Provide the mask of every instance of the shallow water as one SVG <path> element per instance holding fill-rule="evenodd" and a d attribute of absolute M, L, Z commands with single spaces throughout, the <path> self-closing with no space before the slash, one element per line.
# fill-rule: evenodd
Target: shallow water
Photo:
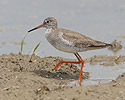
<path fill-rule="evenodd" d="M 125 38 L 119 38 L 118 35 L 125 35 L 125 20 L 124 22 L 125 14 L 125 1 L 123 0 L 89 0 L 79 0 L 75 1 L 69 0 L 65 0 L 61 1 L 57 0 L 36 0 L 38 1 L 30 0 L 1 0 L 0 3 L 0 36 L 1 34 L 0 41 L 0 55 L 4 54 L 8 54 L 12 52 L 15 53 L 19 53 L 20 47 L 20 45 L 16 45 L 11 42 L 21 42 L 21 41 L 29 29 L 33 28 L 41 24 L 45 18 L 51 16 L 55 17 L 58 21 L 58 23 L 59 27 L 63 27 L 64 28 L 73 30 L 81 33 L 97 40 L 103 41 L 109 43 L 110 43 L 116 39 L 117 41 L 121 41 L 122 46 L 123 44 L 123 49 L 116 54 L 106 49 L 96 50 L 80 53 L 83 58 L 84 58 L 96 55 L 125 55 Z M 57 50 L 50 45 L 45 38 L 45 37 L 44 33 L 45 29 L 40 29 L 31 33 L 27 36 L 25 42 L 27 43 L 24 45 L 23 52 L 25 54 L 31 54 L 32 51 L 34 46 L 36 46 L 41 40 L 41 42 L 40 46 L 36 52 L 36 54 L 42 57 L 49 56 L 59 56 L 67 58 L 75 58 L 72 54 L 64 53 Z M 111 67 L 103 67 L 98 65 L 94 66 L 87 65 L 84 69 L 84 71 L 86 71 L 90 72 L 91 79 L 91 78 L 96 80 L 101 79 L 111 79 L 117 76 L 123 72 L 125 72 L 125 64 L 123 64 L 122 67 L 117 66 Z M 115 71 L 114 70 L 115 68 L 119 70 Z"/>
<path fill-rule="evenodd" d="M 89 72 L 90 78 L 89 79 L 85 79 L 85 81 L 83 78 L 82 82 L 82 86 L 91 85 L 96 85 L 100 83 L 104 83 L 111 82 L 111 81 L 116 79 L 118 76 L 119 75 L 120 75 L 125 72 L 125 63 L 122 63 L 124 64 L 113 66 L 111 66 L 105 67 L 101 65 L 97 65 L 91 66 L 89 64 L 85 64 L 85 66 L 83 70 L 86 72 Z M 78 82 L 79 81 L 72 81 L 74 82 L 70 82 L 69 85 L 71 86 L 75 84 L 77 84 L 79 87 Z"/>

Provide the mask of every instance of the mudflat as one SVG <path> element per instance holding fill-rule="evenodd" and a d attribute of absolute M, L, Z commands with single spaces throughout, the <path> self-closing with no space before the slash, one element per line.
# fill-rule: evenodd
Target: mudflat
<path fill-rule="evenodd" d="M 70 64 L 64 64 L 57 70 L 53 70 L 54 66 L 61 60 L 69 60 L 59 57 L 49 57 L 41 58 L 38 56 L 32 56 L 32 60 L 30 55 L 25 55 L 13 54 L 7 55 L 5 54 L 0 56 L 0 100 L 125 100 L 125 73 L 122 73 L 124 74 L 118 76 L 115 80 L 113 80 L 109 83 L 105 83 L 96 85 L 88 86 L 72 86 L 66 85 L 70 82 L 78 79 L 79 74 L 79 70 L 76 65 Z M 105 66 L 112 66 L 115 64 L 125 63 L 125 56 L 93 56 L 95 57 L 86 58 L 84 62 L 92 64 L 102 64 Z M 82 75 L 83 80 L 89 78 L 89 72 L 83 72 L 83 77 Z"/>

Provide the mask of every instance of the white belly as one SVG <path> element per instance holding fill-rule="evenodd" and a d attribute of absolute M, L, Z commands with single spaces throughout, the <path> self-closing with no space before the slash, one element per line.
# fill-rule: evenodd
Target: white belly
<path fill-rule="evenodd" d="M 61 32 L 58 34 L 53 33 L 51 29 L 47 29 L 45 33 L 46 35 L 46 37 L 49 43 L 57 49 L 61 51 L 70 53 L 74 53 L 78 52 L 74 47 L 72 42 L 69 41 L 62 38 L 63 33 Z"/>

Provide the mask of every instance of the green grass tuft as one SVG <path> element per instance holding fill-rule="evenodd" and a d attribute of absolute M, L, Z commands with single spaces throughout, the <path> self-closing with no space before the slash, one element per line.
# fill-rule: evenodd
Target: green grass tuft
<path fill-rule="evenodd" d="M 39 46 L 41 42 L 41 40 L 36 46 L 34 49 L 32 54 L 34 54 L 37 49 Z"/>
<path fill-rule="evenodd" d="M 42 41 L 40 41 L 33 50 L 30 60 L 31 63 L 32 61 L 31 60 L 33 56 L 35 53 L 35 52 L 38 48 L 41 42 Z"/>
<path fill-rule="evenodd" d="M 19 54 L 21 55 L 23 50 L 24 41 L 27 35 L 27 33 L 22 40 L 21 42 L 21 46 Z"/>

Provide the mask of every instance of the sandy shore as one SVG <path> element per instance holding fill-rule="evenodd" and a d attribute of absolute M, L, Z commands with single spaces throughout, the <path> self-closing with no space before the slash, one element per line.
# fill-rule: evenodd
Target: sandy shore
<path fill-rule="evenodd" d="M 0 100 L 125 100 L 125 73 L 121 74 L 123 75 L 118 76 L 118 78 L 109 83 L 102 84 L 90 86 L 68 86 L 67 83 L 72 81 L 77 80 L 77 79 L 79 75 L 79 70 L 75 65 L 69 64 L 64 64 L 57 70 L 53 70 L 53 68 L 60 60 L 64 60 L 64 58 L 56 57 L 51 57 L 41 58 L 38 56 L 33 56 L 31 60 L 31 56 L 27 55 L 9 54 L 11 55 L 4 55 L 0 56 Z M 115 64 L 119 64 L 125 62 L 125 56 L 95 56 L 90 58 L 86 58 L 85 62 L 87 63 L 94 64 L 102 64 L 105 66 L 112 66 Z M 89 73 L 87 72 L 83 72 L 83 76 L 81 76 L 85 79 L 89 78 Z"/>

